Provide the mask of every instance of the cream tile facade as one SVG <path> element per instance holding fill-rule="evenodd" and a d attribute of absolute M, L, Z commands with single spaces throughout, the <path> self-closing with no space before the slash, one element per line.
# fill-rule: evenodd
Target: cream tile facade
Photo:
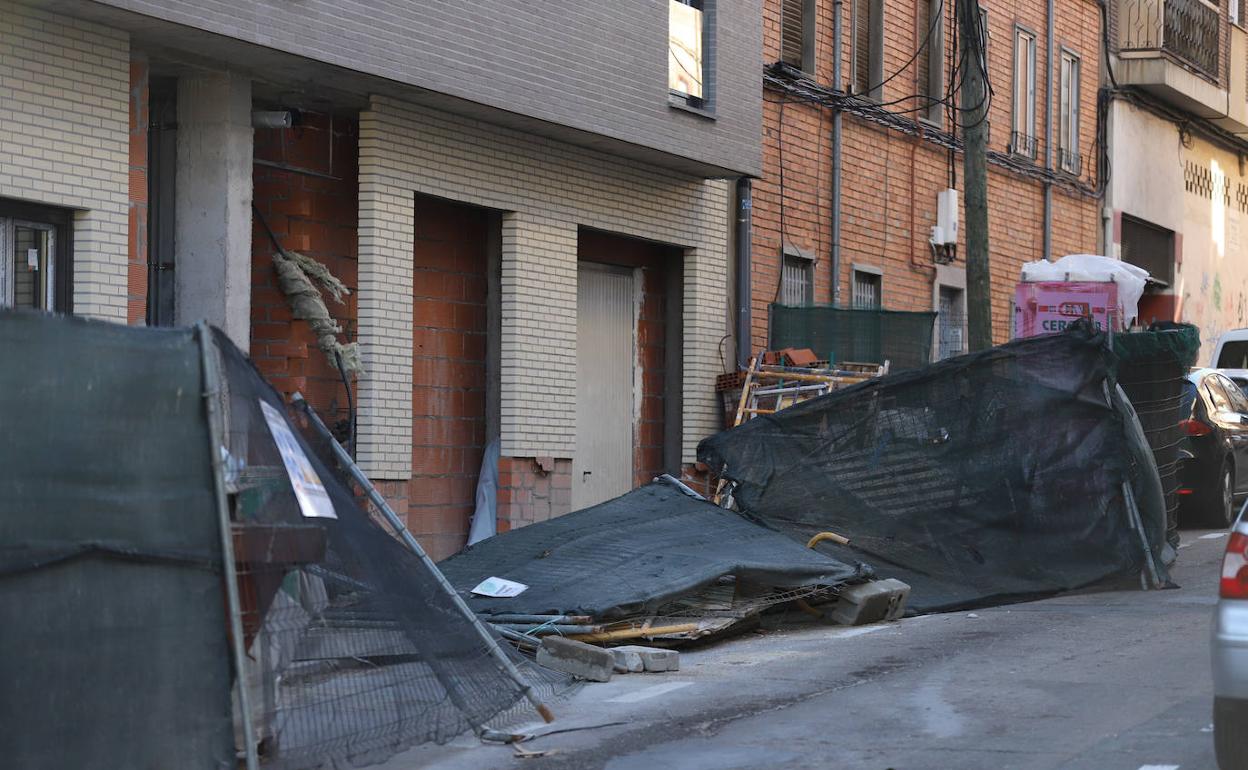
<path fill-rule="evenodd" d="M 684 249 L 683 461 L 693 462 L 697 441 L 720 427 L 713 379 L 721 370 L 719 346 L 726 332 L 730 181 L 703 180 L 384 97 L 375 97 L 360 117 L 360 335 L 367 372 L 360 385 L 359 455 L 367 471 L 379 478 L 404 478 L 411 474 L 411 354 L 412 210 L 414 193 L 432 195 L 502 211 L 501 437 L 503 455 L 570 457 L 576 448 L 576 290 L 577 228 L 583 226 L 670 244 Z"/>

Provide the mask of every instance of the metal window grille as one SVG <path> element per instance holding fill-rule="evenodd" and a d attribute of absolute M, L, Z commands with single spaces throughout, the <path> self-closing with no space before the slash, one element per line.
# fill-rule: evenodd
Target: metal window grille
<path fill-rule="evenodd" d="M 853 279 L 852 294 L 853 307 L 861 309 L 881 308 L 882 282 L 880 275 L 855 270 Z"/>
<path fill-rule="evenodd" d="M 938 331 L 938 355 L 942 359 L 965 353 L 965 328 L 966 320 L 963 305 L 963 290 L 941 286 L 939 293 L 939 301 L 937 327 Z"/>
<path fill-rule="evenodd" d="M 782 268 L 781 295 L 781 303 L 785 305 L 796 306 L 808 305 L 813 303 L 813 266 L 810 261 L 800 257 L 785 255 Z"/>

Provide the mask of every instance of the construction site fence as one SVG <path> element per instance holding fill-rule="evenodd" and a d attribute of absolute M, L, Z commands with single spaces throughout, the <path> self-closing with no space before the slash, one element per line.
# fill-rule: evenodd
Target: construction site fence
<path fill-rule="evenodd" d="M 834 364 L 843 362 L 890 363 L 890 372 L 919 368 L 931 362 L 934 328 L 937 313 L 849 308 L 826 305 L 791 306 L 776 303 L 770 306 L 770 349 L 777 350 L 788 348 L 810 348 L 819 359 Z"/>

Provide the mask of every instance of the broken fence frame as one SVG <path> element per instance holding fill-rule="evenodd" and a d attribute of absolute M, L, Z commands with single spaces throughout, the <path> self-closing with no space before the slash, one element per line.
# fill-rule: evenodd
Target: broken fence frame
<path fill-rule="evenodd" d="M 439 585 L 451 598 L 457 609 L 472 625 L 500 669 L 521 688 L 521 692 L 546 723 L 554 722 L 553 713 L 538 697 L 531 686 L 499 646 L 498 642 L 445 577 L 368 478 L 334 437 L 300 393 L 295 393 L 291 401 L 304 413 L 313 429 L 327 441 L 340 465 L 359 485 L 395 533 L 435 576 Z M 480 737 L 492 733 L 484 724 L 474 724 L 473 729 Z M 457 698 L 457 691 L 452 684 L 445 682 L 444 686 L 450 698 Z M 467 715 L 468 710 L 460 709 Z"/>
<path fill-rule="evenodd" d="M 201 351 L 203 390 L 210 445 L 209 452 L 212 459 L 213 481 L 221 538 L 223 576 L 225 583 L 231 646 L 238 703 L 243 733 L 246 770 L 258 770 L 259 763 L 247 684 L 247 666 L 241 605 L 238 587 L 233 541 L 223 465 L 224 431 L 224 419 L 218 399 L 221 395 L 220 372 L 216 349 L 209 326 L 201 321 L 195 328 Z"/>

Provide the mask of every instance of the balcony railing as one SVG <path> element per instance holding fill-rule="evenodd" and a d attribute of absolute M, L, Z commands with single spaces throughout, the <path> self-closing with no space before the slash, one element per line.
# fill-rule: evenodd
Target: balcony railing
<path fill-rule="evenodd" d="M 1164 51 L 1211 77 L 1216 77 L 1218 72 L 1220 33 L 1218 9 L 1201 0 L 1119 0 L 1120 48 L 1122 52 Z"/>

